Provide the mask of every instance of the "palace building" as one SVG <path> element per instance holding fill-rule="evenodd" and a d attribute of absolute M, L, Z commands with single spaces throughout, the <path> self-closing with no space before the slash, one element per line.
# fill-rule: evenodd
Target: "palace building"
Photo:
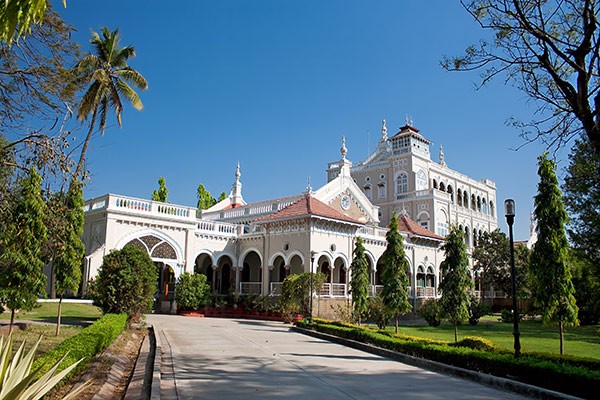
<path fill-rule="evenodd" d="M 328 164 L 326 185 L 317 189 L 309 188 L 297 195 L 247 204 L 243 199 L 240 167 L 238 163 L 232 190 L 227 198 L 206 210 L 111 194 L 86 201 L 83 239 L 86 249 L 84 282 L 95 277 L 105 255 L 128 244 L 136 246 L 147 252 L 160 269 L 158 301 L 162 311 L 173 311 L 173 293 L 176 280 L 184 272 L 205 274 L 215 295 L 243 294 L 279 295 L 283 279 L 291 274 L 313 271 L 326 273 L 327 281 L 318 291 L 317 307 L 347 301 L 351 275 L 349 270 L 356 237 L 363 237 L 370 269 L 371 296 L 381 290 L 381 257 L 386 247 L 385 236 L 392 212 L 397 212 L 409 267 L 410 293 L 414 307 L 425 299 L 437 297 L 443 253 L 440 248 L 451 224 L 457 224 L 466 235 L 467 246 L 471 248 L 482 233 L 497 229 L 495 184 L 487 179 L 477 181 L 450 169 L 445 164 L 441 147 L 439 164 L 430 159 L 430 142 L 408 123 L 389 139 L 384 121 L 377 150 L 355 166 L 346 158 L 347 150 L 343 138 L 340 160 Z"/>

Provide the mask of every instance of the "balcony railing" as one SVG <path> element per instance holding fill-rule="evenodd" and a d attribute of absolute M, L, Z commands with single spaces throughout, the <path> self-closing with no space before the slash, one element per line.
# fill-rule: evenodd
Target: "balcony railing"
<path fill-rule="evenodd" d="M 347 285 L 343 283 L 323 283 L 319 291 L 319 295 L 325 297 L 347 297 Z"/>
<path fill-rule="evenodd" d="M 274 296 L 278 296 L 281 295 L 281 290 L 283 282 L 271 282 L 270 285 L 270 294 Z"/>
<path fill-rule="evenodd" d="M 260 295 L 262 291 L 262 283 L 260 282 L 241 282 L 240 285 L 240 293 L 243 295 Z"/>
<path fill-rule="evenodd" d="M 417 296 L 418 297 L 435 297 L 436 295 L 436 288 L 432 287 L 425 287 L 417 286 L 416 290 Z"/>

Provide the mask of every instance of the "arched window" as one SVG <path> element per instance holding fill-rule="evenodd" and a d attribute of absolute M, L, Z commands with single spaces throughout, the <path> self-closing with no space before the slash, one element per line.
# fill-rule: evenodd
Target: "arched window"
<path fill-rule="evenodd" d="M 490 214 L 493 218 L 494 217 L 494 213 L 495 213 L 494 209 L 494 205 L 493 201 L 491 201 L 489 202 L 490 210 Z"/>
<path fill-rule="evenodd" d="M 487 214 L 487 205 L 486 200 L 487 199 L 483 198 L 482 203 L 482 212 L 485 214 Z"/>
<path fill-rule="evenodd" d="M 434 189 L 438 189 L 438 184 L 436 180 L 434 178 L 433 181 L 433 187 Z"/>
<path fill-rule="evenodd" d="M 445 184 L 442 182 L 440 182 L 439 186 L 439 190 L 440 190 L 445 192 L 446 190 Z"/>
<path fill-rule="evenodd" d="M 482 211 L 481 208 L 481 199 L 478 195 L 477 198 L 477 211 L 481 212 Z"/>
<path fill-rule="evenodd" d="M 476 199 L 474 194 L 472 194 L 471 197 L 471 206 L 472 210 L 476 210 Z"/>
<path fill-rule="evenodd" d="M 380 199 L 385 198 L 387 197 L 387 193 L 386 186 L 385 182 L 379 182 L 378 185 L 378 198 Z"/>
<path fill-rule="evenodd" d="M 366 184 L 364 187 L 364 192 L 368 199 L 372 200 L 372 193 L 371 186 L 370 184 Z"/>
<path fill-rule="evenodd" d="M 466 208 L 470 207 L 469 206 L 469 197 L 467 191 L 464 191 L 463 194 L 463 206 Z"/>
<path fill-rule="evenodd" d="M 440 211 L 437 224 L 437 234 L 443 237 L 445 237 L 448 233 L 448 217 L 445 211 L 444 210 L 440 210 Z"/>
<path fill-rule="evenodd" d="M 416 179 L 416 190 L 426 190 L 428 187 L 428 181 L 426 173 L 425 173 L 422 169 L 417 172 Z"/>
<path fill-rule="evenodd" d="M 408 175 L 406 172 L 402 172 L 397 176 L 396 181 L 396 194 L 400 194 L 408 192 Z"/>
<path fill-rule="evenodd" d="M 458 189 L 457 192 L 457 204 L 460 206 L 464 205 L 463 204 L 463 195 L 461 189 Z"/>
<path fill-rule="evenodd" d="M 465 243 L 468 248 L 471 247 L 470 232 L 468 227 L 466 225 L 464 230 L 465 234 Z"/>
<path fill-rule="evenodd" d="M 454 202 L 454 196 L 453 189 L 451 185 L 449 185 L 448 184 L 447 191 L 449 194 L 451 202 Z"/>

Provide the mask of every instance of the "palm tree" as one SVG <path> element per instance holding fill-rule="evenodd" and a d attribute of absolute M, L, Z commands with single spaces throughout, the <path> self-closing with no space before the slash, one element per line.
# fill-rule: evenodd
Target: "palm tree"
<path fill-rule="evenodd" d="M 129 84 L 144 91 L 148 86 L 146 79 L 138 72 L 127 65 L 127 60 L 136 56 L 133 46 L 119 47 L 120 38 L 117 27 L 113 33 L 106 27 L 101 28 L 102 37 L 92 29 L 92 37 L 90 41 L 95 50 L 95 54 L 89 54 L 78 62 L 72 71 L 76 77 L 76 84 L 91 84 L 83 96 L 78 108 L 77 117 L 81 121 L 86 120 L 91 112 L 92 116 L 89 131 L 83 145 L 81 153 L 73 179 L 74 181 L 81 172 L 88 145 L 95 126 L 96 118 L 100 117 L 100 129 L 102 136 L 105 130 L 107 115 L 110 110 L 114 109 L 120 128 L 121 126 L 121 113 L 123 109 L 120 96 L 125 97 L 137 110 L 141 110 L 143 106 L 137 93 Z"/>

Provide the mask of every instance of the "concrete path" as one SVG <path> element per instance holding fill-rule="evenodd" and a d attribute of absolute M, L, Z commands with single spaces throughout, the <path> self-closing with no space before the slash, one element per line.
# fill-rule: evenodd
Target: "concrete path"
<path fill-rule="evenodd" d="M 147 315 L 147 322 L 162 330 L 171 347 L 177 395 L 181 399 L 217 399 L 221 400 L 238 399 L 305 399 L 309 400 L 328 399 L 521 399 L 518 395 L 495 390 L 472 382 L 440 374 L 290 331 L 289 326 L 276 322 L 210 318 L 198 318 L 164 315 Z"/>

